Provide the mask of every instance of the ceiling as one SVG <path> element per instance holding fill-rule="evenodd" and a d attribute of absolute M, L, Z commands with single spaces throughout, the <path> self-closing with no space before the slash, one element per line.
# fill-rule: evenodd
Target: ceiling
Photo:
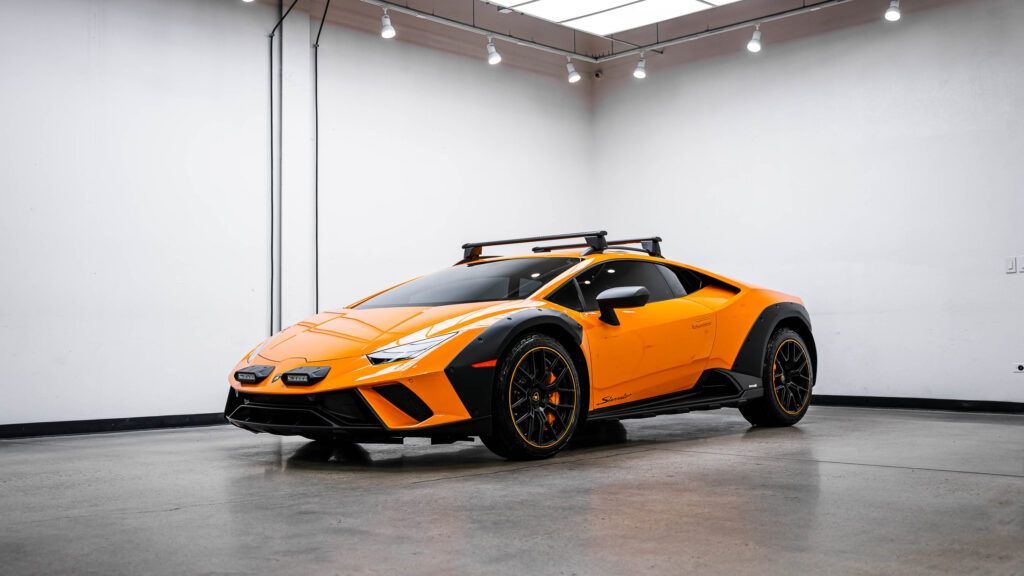
<path fill-rule="evenodd" d="M 390 0 L 390 4 L 515 38 L 520 38 L 578 55 L 599 58 L 631 53 L 642 47 L 677 38 L 701 37 L 695 41 L 648 53 L 649 66 L 656 68 L 744 51 L 755 22 L 779 13 L 830 4 L 830 0 L 691 0 L 703 5 L 699 10 L 661 20 L 666 13 L 655 10 L 655 5 L 688 5 L 685 0 Z M 889 0 L 850 0 L 834 6 L 763 24 L 762 28 L 769 46 L 864 23 L 879 22 Z M 480 58 L 486 41 L 483 36 L 392 10 L 391 16 L 401 41 Z M 382 11 L 379 3 L 372 0 L 333 0 L 326 15 L 329 22 L 379 35 Z M 506 65 L 558 76 L 565 75 L 565 57 L 498 39 L 497 44 Z M 645 4 L 642 12 L 625 14 L 628 18 L 612 19 L 606 28 L 583 31 L 582 26 L 594 24 L 595 7 L 602 6 L 609 13 Z M 585 75 L 600 68 L 607 72 L 620 67 L 632 69 L 634 57 L 598 63 L 577 61 L 577 66 Z M 902 0 L 903 11 L 907 14 L 962 0 Z M 317 19 L 324 15 L 327 0 L 299 0 L 297 9 L 307 11 Z M 712 30 L 725 30 L 709 37 L 702 37 Z M 258 0 L 276 6 L 280 0 Z M 731 30 L 739 23 L 751 24 Z M 289 0 L 283 0 L 283 8 L 288 8 Z M 631 27 L 612 32 L 622 26 Z"/>
<path fill-rule="evenodd" d="M 487 0 L 487 2 L 509 9 L 502 12 L 517 12 L 598 36 L 604 36 L 684 16 L 739 1 L 735 0 Z"/>

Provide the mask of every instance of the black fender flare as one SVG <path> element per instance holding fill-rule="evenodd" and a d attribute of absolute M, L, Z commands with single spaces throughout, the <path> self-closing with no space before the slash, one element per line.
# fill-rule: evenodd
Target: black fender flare
<path fill-rule="evenodd" d="M 491 413 L 493 383 L 497 366 L 473 367 L 473 365 L 494 360 L 523 333 L 541 326 L 554 325 L 569 334 L 578 346 L 582 342 L 583 332 L 582 326 L 563 312 L 546 308 L 528 308 L 507 314 L 477 335 L 445 368 L 445 373 L 471 417 L 475 419 L 489 417 Z"/>
<path fill-rule="evenodd" d="M 811 334 L 811 324 L 809 314 L 803 305 L 790 302 L 781 302 L 766 307 L 761 313 L 750 329 L 733 363 L 732 371 L 761 378 L 766 349 L 771 336 L 779 325 L 787 321 L 793 321 L 802 324 L 806 332 L 805 340 L 809 339 L 807 343 L 812 359 L 812 365 L 816 371 L 817 365 L 816 347 Z"/>

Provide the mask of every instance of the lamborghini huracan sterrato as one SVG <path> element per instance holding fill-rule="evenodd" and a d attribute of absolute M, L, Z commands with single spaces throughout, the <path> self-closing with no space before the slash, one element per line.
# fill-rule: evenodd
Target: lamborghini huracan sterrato
<path fill-rule="evenodd" d="M 544 458 L 559 452 L 585 421 L 632 418 L 734 406 L 754 426 L 788 426 L 800 421 L 808 408 L 816 372 L 816 350 L 808 315 L 799 298 L 753 286 L 661 257 L 660 237 L 610 241 L 602 231 L 464 244 L 463 259 L 454 266 L 387 289 L 339 310 L 317 314 L 272 336 L 245 355 L 232 372 L 225 415 L 232 424 L 250 431 L 348 442 L 401 442 L 404 437 L 430 437 L 435 444 L 479 437 L 495 454 L 512 459 Z M 579 243 L 537 246 L 529 256 L 483 256 L 482 247 L 544 242 L 576 238 Z"/>

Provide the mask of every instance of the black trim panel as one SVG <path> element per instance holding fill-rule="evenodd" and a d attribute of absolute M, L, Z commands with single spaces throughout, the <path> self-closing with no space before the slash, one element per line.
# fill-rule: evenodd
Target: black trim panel
<path fill-rule="evenodd" d="M 763 390 L 760 379 L 752 376 L 719 369 L 712 369 L 704 372 L 692 388 L 678 392 L 616 405 L 605 408 L 597 408 L 589 412 L 587 420 L 641 418 L 699 410 L 706 410 L 739 405 L 749 400 L 763 396 Z"/>
<path fill-rule="evenodd" d="M 768 341 L 778 324 L 783 320 L 790 318 L 798 318 L 806 324 L 807 328 L 811 328 L 810 318 L 804 306 L 789 302 L 772 304 L 764 309 L 752 326 L 734 361 L 732 371 L 761 378 Z M 817 369 L 816 354 L 812 353 L 812 362 Z M 807 345 L 813 348 L 814 344 L 808 341 Z"/>
<path fill-rule="evenodd" d="M 463 404 L 472 418 L 489 417 L 491 413 L 492 395 L 496 367 L 486 367 L 474 368 L 473 364 L 495 360 L 514 340 L 520 334 L 529 329 L 544 325 L 557 325 L 572 337 L 577 344 L 582 342 L 583 330 L 582 326 L 562 312 L 546 308 L 529 308 L 509 314 L 497 321 L 482 332 L 455 357 L 444 371 Z"/>
<path fill-rule="evenodd" d="M 157 416 L 65 421 L 0 425 L 0 438 L 10 438 L 101 433 L 184 427 L 209 426 L 227 423 L 223 413 L 212 413 Z"/>
<path fill-rule="evenodd" d="M 939 399 L 921 398 L 833 395 L 812 395 L 811 405 L 883 408 L 896 408 L 969 412 L 980 412 L 1014 414 L 1024 414 L 1024 403 L 1015 402 L 977 400 Z"/>

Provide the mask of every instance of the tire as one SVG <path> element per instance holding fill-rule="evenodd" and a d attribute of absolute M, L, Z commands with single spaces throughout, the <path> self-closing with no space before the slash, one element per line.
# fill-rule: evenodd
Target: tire
<path fill-rule="evenodd" d="M 530 460 L 547 458 L 557 453 L 567 444 L 580 420 L 582 394 L 578 373 L 571 356 L 561 343 L 547 335 L 532 333 L 520 337 L 499 360 L 493 397 L 491 433 L 480 436 L 483 443 L 495 454 L 511 460 Z"/>
<path fill-rule="evenodd" d="M 739 409 L 744 418 L 753 426 L 773 427 L 790 426 L 800 421 L 805 414 L 810 403 L 814 382 L 814 367 L 806 343 L 799 334 L 789 328 L 781 328 L 773 333 L 766 348 L 764 362 L 762 367 L 763 397 L 743 405 Z"/>

